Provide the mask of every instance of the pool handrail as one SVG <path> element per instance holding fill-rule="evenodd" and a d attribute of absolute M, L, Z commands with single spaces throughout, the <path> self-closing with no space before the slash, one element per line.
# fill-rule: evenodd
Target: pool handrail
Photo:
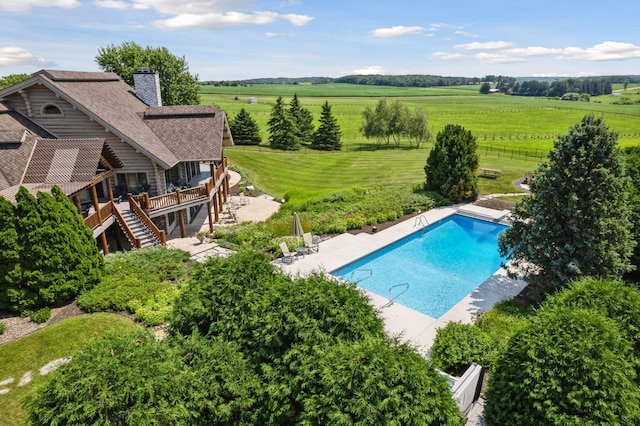
<path fill-rule="evenodd" d="M 424 215 L 420 215 L 415 218 L 414 225 L 412 226 L 416 227 L 420 225 L 423 229 L 428 227 L 430 225 L 428 220 Z"/>
<path fill-rule="evenodd" d="M 351 272 L 351 275 L 349 281 L 353 283 L 357 284 L 367 279 L 372 276 L 373 272 L 372 269 L 362 268 L 364 269 L 356 269 Z M 354 281 L 354 274 L 359 271 L 366 271 L 370 274 L 365 277 L 357 281 Z"/>
<path fill-rule="evenodd" d="M 408 291 L 409 287 L 409 282 L 393 285 L 388 289 L 388 302 L 380 307 L 383 309 L 392 305 L 396 299 Z M 400 287 L 405 285 L 405 289 L 396 295 L 392 299 L 391 295 L 391 291 L 395 288 Z"/>

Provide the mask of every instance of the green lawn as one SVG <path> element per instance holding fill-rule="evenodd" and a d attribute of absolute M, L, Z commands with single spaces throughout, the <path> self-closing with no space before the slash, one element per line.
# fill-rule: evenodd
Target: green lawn
<path fill-rule="evenodd" d="M 84 347 L 90 339 L 111 332 L 124 331 L 140 327 L 131 320 L 121 315 L 107 313 L 97 313 L 73 317 L 47 327 L 24 337 L 16 341 L 4 344 L 0 348 L 0 381 L 10 378 L 14 378 L 13 382 L 0 388 L 8 388 L 10 392 L 0 395 L 0 425 L 13 425 L 22 424 L 27 417 L 22 405 L 24 398 L 31 393 L 36 385 L 44 380 L 45 376 L 40 376 L 39 371 L 46 364 L 56 359 L 71 356 Z M 18 383 L 25 373 L 31 371 L 33 381 L 19 388 Z"/>
<path fill-rule="evenodd" d="M 342 84 L 303 85 L 255 85 L 243 87 L 223 87 L 203 86 L 202 103 L 219 105 L 231 118 L 243 107 L 257 120 L 265 146 L 269 137 L 267 123 L 272 108 L 278 96 L 283 96 L 287 104 L 294 93 L 298 94 L 301 104 L 310 110 L 317 121 L 323 102 L 328 101 L 342 129 L 343 149 L 338 153 L 322 153 L 304 148 L 296 152 L 273 151 L 267 147 L 235 147 L 224 150 L 231 162 L 252 172 L 257 187 L 281 199 L 289 189 L 301 188 L 323 192 L 348 186 L 401 185 L 415 185 L 424 181 L 424 168 L 432 143 L 427 143 L 419 149 L 410 149 L 405 140 L 401 149 L 376 149 L 375 143 L 364 138 L 359 131 L 362 121 L 362 112 L 366 106 L 374 107 L 380 98 L 385 97 L 390 102 L 398 100 L 412 108 L 420 108 L 427 113 L 430 127 L 434 135 L 447 124 L 459 124 L 471 131 L 478 141 L 481 166 L 503 169 L 503 175 L 497 179 L 480 179 L 480 193 L 513 192 L 513 180 L 522 178 L 527 171 L 533 171 L 546 155 L 559 135 L 564 134 L 587 113 L 602 115 L 610 127 L 620 133 L 620 146 L 640 145 L 640 105 L 616 105 L 611 103 L 611 96 L 593 97 L 591 102 L 575 102 L 536 98 L 495 95 L 480 95 L 478 86 L 415 88 L 404 88 Z M 248 96 L 258 96 L 258 104 L 247 104 Z"/>

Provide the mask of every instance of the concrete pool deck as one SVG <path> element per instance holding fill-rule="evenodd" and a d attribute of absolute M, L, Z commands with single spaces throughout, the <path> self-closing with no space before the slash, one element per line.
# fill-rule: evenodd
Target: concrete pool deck
<path fill-rule="evenodd" d="M 450 321 L 458 321 L 471 324 L 479 314 L 490 309 L 501 300 L 514 297 L 526 286 L 525 281 L 509 279 L 504 270 L 500 269 L 493 275 L 441 317 L 436 319 L 397 303 L 381 308 L 388 302 L 387 298 L 363 289 L 380 314 L 388 333 L 392 335 L 400 335 L 402 340 L 409 343 L 426 356 L 436 335 L 436 331 Z M 492 211 L 474 206 L 466 205 L 434 209 L 374 234 L 361 233 L 356 235 L 346 233 L 320 242 L 318 252 L 307 254 L 290 264 L 282 263 L 280 259 L 276 263 L 283 271 L 292 276 L 306 276 L 314 272 L 328 273 L 352 262 L 376 250 L 386 246 L 422 228 L 420 216 L 430 223 L 434 223 L 458 212 L 483 216 L 490 220 L 497 220 L 504 216 L 504 212 Z"/>

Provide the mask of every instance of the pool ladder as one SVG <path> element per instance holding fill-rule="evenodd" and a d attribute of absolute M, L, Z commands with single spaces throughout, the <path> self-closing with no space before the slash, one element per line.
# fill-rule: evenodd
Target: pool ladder
<path fill-rule="evenodd" d="M 409 287 L 409 283 L 403 283 L 401 284 L 397 284 L 390 287 L 389 286 L 388 293 L 388 302 L 381 306 L 381 309 L 383 309 L 393 305 L 394 301 L 399 297 L 408 291 Z M 404 287 L 404 289 L 397 294 L 392 298 L 391 295 L 392 290 L 400 287 Z"/>
<path fill-rule="evenodd" d="M 424 232 L 425 231 L 426 231 L 429 225 L 429 221 L 427 219 L 424 215 L 421 215 L 416 217 L 414 223 L 414 227 L 421 226 Z"/>
<path fill-rule="evenodd" d="M 349 281 L 356 284 L 367 279 L 372 276 L 373 272 L 371 269 L 356 269 L 352 271 Z M 369 274 L 366 276 L 358 280 L 354 280 L 354 276 L 357 272 L 366 272 Z"/>

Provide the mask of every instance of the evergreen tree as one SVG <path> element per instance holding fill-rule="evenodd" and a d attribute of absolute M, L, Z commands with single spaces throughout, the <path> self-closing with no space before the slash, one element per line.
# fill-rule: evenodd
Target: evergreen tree
<path fill-rule="evenodd" d="M 241 145 L 256 145 L 260 143 L 261 139 L 258 124 L 243 107 L 238 113 L 229 123 L 232 136 L 233 136 L 234 144 Z"/>
<path fill-rule="evenodd" d="M 480 88 L 480 93 L 483 94 L 489 94 L 490 92 L 491 87 L 490 83 L 486 82 L 483 82 Z"/>
<path fill-rule="evenodd" d="M 313 121 L 313 117 L 310 111 L 306 108 L 302 107 L 295 93 L 290 103 L 289 111 L 289 115 L 294 126 L 295 135 L 299 142 L 306 145 L 312 143 L 314 130 Z"/>
<path fill-rule="evenodd" d="M 15 275 L 15 269 L 19 268 L 20 250 L 18 242 L 18 235 L 16 227 L 16 218 L 14 206 L 7 200 L 0 196 L 0 260 L 0 299 L 0 310 L 10 310 L 8 291 L 12 283 L 10 277 Z"/>
<path fill-rule="evenodd" d="M 631 268 L 629 260 L 634 246 L 631 237 L 630 208 L 628 204 L 628 179 L 625 174 L 622 155 L 616 148 L 617 134 L 609 129 L 601 118 L 587 115 L 554 143 L 554 149 L 548 153 L 548 162 L 541 165 L 535 173 L 531 186 L 532 195 L 517 204 L 513 213 L 513 224 L 500 236 L 500 252 L 511 260 L 512 272 L 524 273 L 526 279 L 535 284 L 538 289 L 546 292 L 565 285 L 572 280 L 587 276 L 618 279 Z"/>
<path fill-rule="evenodd" d="M 462 126 L 449 124 L 444 127 L 442 131 L 438 133 L 434 147 L 430 153 L 425 167 L 426 179 L 425 190 L 436 192 L 447 198 L 453 203 L 473 198 L 477 195 L 477 170 L 479 162 L 476 139 L 473 135 Z"/>
<path fill-rule="evenodd" d="M 19 312 L 28 312 L 42 307 L 54 305 L 70 300 L 83 290 L 92 287 L 100 281 L 104 267 L 104 260 L 98 249 L 91 232 L 73 206 L 59 188 L 54 187 L 51 194 L 39 192 L 37 199 L 22 186 L 16 196 L 16 229 L 19 266 L 12 269 L 6 276 L 8 305 L 10 309 Z"/>
<path fill-rule="evenodd" d="M 276 103 L 272 109 L 268 123 L 270 136 L 269 137 L 270 146 L 275 149 L 292 150 L 299 149 L 299 142 L 295 134 L 295 130 L 294 125 L 285 109 L 282 97 L 278 97 Z"/>
<path fill-rule="evenodd" d="M 313 142 L 311 146 L 312 148 L 324 150 L 341 150 L 341 130 L 336 118 L 332 114 L 331 107 L 326 100 L 322 107 L 319 126 L 313 136 Z"/>

